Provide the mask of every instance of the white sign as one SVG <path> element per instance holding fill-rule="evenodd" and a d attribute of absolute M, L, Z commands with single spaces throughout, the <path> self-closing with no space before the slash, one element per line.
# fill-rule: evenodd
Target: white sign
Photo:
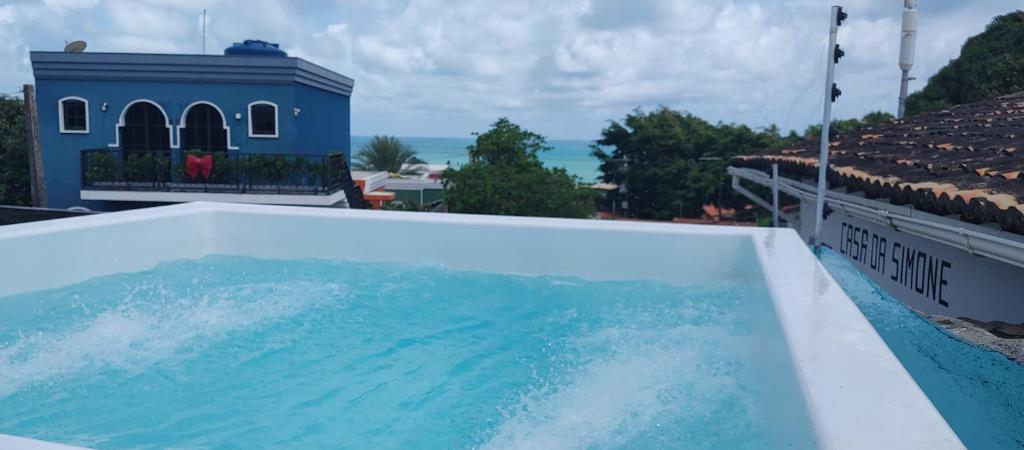
<path fill-rule="evenodd" d="M 1024 268 L 980 256 L 927 239 L 901 232 L 887 226 L 867 221 L 833 210 L 823 222 L 822 243 L 833 250 L 846 256 L 859 269 L 887 292 L 910 306 L 929 314 L 986 321 L 997 320 L 1010 323 L 1024 323 Z M 806 240 L 813 231 L 814 202 L 804 202 L 801 206 L 801 234 Z"/>

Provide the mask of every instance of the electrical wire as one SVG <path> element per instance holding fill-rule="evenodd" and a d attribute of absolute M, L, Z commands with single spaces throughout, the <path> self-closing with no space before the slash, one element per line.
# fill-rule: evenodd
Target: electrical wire
<path fill-rule="evenodd" d="M 812 109 L 808 115 L 807 120 L 808 124 L 815 124 L 814 120 L 814 116 L 816 112 L 820 113 L 824 107 L 824 101 L 826 101 L 826 94 L 822 93 L 817 103 L 815 108 Z"/>
<path fill-rule="evenodd" d="M 788 124 L 791 116 L 792 111 L 795 106 L 810 90 L 816 83 L 818 83 L 821 76 L 821 71 L 822 65 L 827 56 L 825 53 L 829 42 L 826 39 L 822 44 L 819 54 L 818 63 L 813 72 L 814 77 L 807 85 L 803 91 L 789 106 L 782 130 L 783 133 L 788 128 Z"/>

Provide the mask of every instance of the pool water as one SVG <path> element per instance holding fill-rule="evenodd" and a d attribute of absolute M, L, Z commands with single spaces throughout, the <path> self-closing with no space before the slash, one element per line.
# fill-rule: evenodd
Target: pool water
<path fill-rule="evenodd" d="M 958 338 L 920 316 L 881 289 L 840 254 L 825 248 L 821 260 L 838 283 L 858 306 L 966 446 L 972 450 L 1024 448 L 1024 366 L 1006 358 L 1002 354 L 977 347 Z"/>
<path fill-rule="evenodd" d="M 315 260 L 279 261 L 213 255 L 200 260 L 163 263 L 149 271 L 103 277 L 67 287 L 0 298 L 0 433 L 103 448 L 597 448 L 813 448 L 809 421 L 769 297 L 761 284 L 679 285 L 653 281 L 593 281 L 564 277 L 531 277 L 450 270 L 440 267 Z"/>

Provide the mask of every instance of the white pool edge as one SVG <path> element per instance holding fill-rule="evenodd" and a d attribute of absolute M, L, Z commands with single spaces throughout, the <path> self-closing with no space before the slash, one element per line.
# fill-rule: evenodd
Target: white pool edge
<path fill-rule="evenodd" d="M 279 220 L 302 220 L 341 224 L 360 223 L 377 227 L 473 227 L 482 231 L 498 226 L 510 233 L 533 229 L 564 235 L 594 232 L 622 232 L 632 237 L 697 235 L 703 238 L 720 237 L 747 238 L 752 242 L 786 340 L 821 448 L 851 449 L 874 448 L 931 449 L 964 448 L 952 430 L 859 310 L 792 230 L 684 225 L 676 224 L 364 211 L 233 204 L 195 203 L 0 227 L 0 248 L 27 252 L 30 246 L 18 246 L 19 239 L 40 238 L 76 246 L 101 248 L 105 243 L 62 241 L 67 233 L 84 233 L 102 241 L 111 238 L 106 231 L 140 229 L 148 233 L 129 245 L 147 245 L 166 253 L 114 261 L 94 261 L 83 268 L 89 248 L 72 248 L 67 251 L 78 269 L 44 283 L 19 289 L 0 288 L 0 296 L 26 291 L 61 286 L 110 273 L 143 270 L 162 260 L 201 257 L 214 252 L 237 253 L 249 244 L 243 238 L 234 239 L 223 230 L 225 224 L 250 224 L 258 230 L 261 223 Z M 70 448 L 29 440 L 24 449 Z M 20 255 L 30 264 L 40 264 L 46 258 L 28 254 Z M 0 447 L 6 448 L 12 437 L 0 435 Z M 11 261 L 1 265 L 16 271 L 20 261 Z M 347 245 L 368 247 L 366 243 L 351 241 Z M 302 245 L 304 236 L 291 236 Z M 680 260 L 679 265 L 699 266 Z M 175 247 L 159 245 L 175 241 Z M 130 233 L 118 237 L 131 240 Z M 182 230 L 182 223 L 194 228 Z"/>
<path fill-rule="evenodd" d="M 0 449 L 5 450 L 89 450 L 82 447 L 78 447 L 74 446 L 56 443 L 21 437 L 0 434 Z"/>
<path fill-rule="evenodd" d="M 965 448 L 952 429 L 882 339 L 867 319 L 792 229 L 766 229 L 756 245 L 767 284 L 788 345 L 821 448 L 864 449 L 900 448 Z M 843 408 L 831 407 L 838 404 Z"/>

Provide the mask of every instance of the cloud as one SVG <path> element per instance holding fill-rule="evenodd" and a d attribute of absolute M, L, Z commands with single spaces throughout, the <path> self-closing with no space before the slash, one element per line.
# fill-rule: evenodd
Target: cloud
<path fill-rule="evenodd" d="M 43 3 L 47 8 L 54 10 L 80 10 L 93 8 L 98 4 L 99 0 L 44 0 Z"/>
<path fill-rule="evenodd" d="M 13 6 L 9 5 L 0 6 L 0 25 L 9 25 L 14 23 L 15 17 L 15 10 Z"/>
<path fill-rule="evenodd" d="M 374 36 L 365 36 L 358 38 L 357 45 L 362 60 L 372 67 L 376 66 L 386 70 L 391 70 L 406 73 L 417 72 L 422 73 L 431 71 L 433 64 L 422 47 L 416 46 L 401 46 L 388 44 L 378 37 Z"/>
<path fill-rule="evenodd" d="M 207 47 L 213 53 L 241 39 L 260 38 L 279 43 L 289 52 L 354 78 L 353 129 L 358 134 L 443 135 L 467 136 L 504 114 L 550 137 L 595 137 L 609 119 L 618 119 L 636 106 L 651 108 L 661 104 L 695 113 L 711 120 L 765 126 L 772 123 L 800 130 L 820 116 L 828 7 L 818 0 L 722 0 L 667 0 L 463 1 L 455 4 L 440 0 L 322 0 L 298 3 L 281 0 L 252 0 L 243 7 L 230 0 L 189 0 L 93 1 L 47 0 L 42 3 L 17 2 L 0 6 L 0 93 L 31 80 L 27 49 L 58 50 L 67 39 L 87 39 L 90 51 L 120 51 L 198 53 L 202 45 L 200 34 L 202 9 L 208 9 Z M 897 64 L 901 2 L 889 0 L 847 0 L 850 18 L 839 35 L 847 54 L 836 73 L 844 94 L 835 107 L 840 117 L 857 116 L 876 109 L 893 110 L 899 75 Z M 991 18 L 1019 7 L 1014 0 L 933 0 L 922 2 L 915 87 L 955 56 L 966 37 L 980 32 Z"/>

